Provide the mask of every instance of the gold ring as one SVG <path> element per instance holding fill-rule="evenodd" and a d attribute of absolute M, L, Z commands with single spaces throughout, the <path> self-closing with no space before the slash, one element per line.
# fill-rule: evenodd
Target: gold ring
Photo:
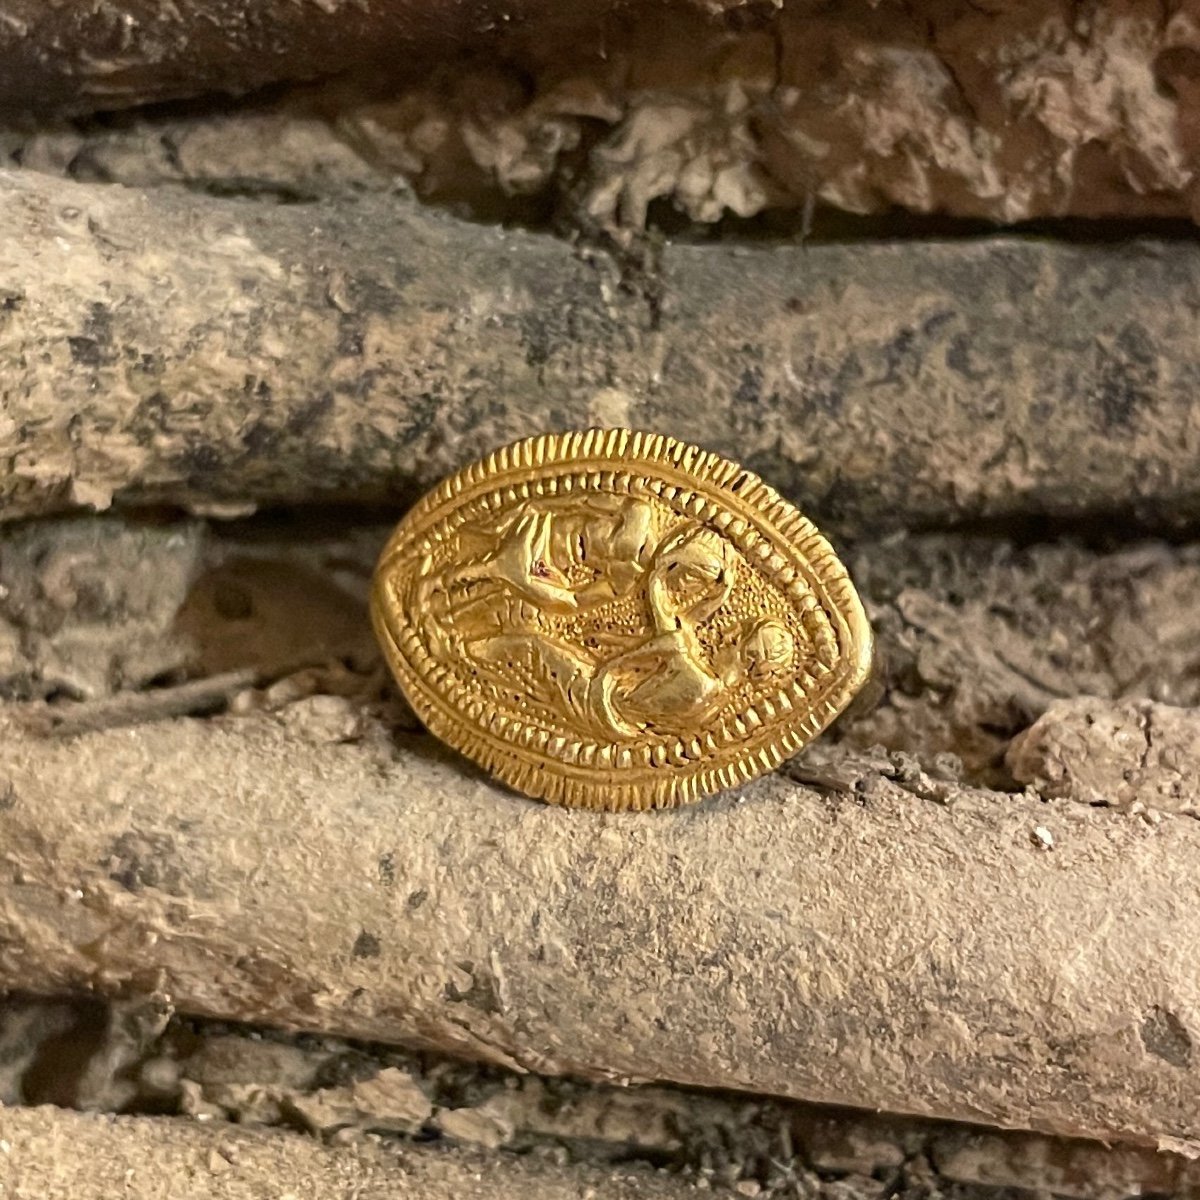
<path fill-rule="evenodd" d="M 841 561 L 809 520 L 755 475 L 718 455 L 664 436 L 619 428 L 539 436 L 514 443 L 446 478 L 404 517 L 381 554 L 372 589 L 371 618 L 389 665 L 420 720 L 438 737 L 526 795 L 560 804 L 603 809 L 641 809 L 686 803 L 771 770 L 818 735 L 848 706 L 870 675 L 874 642 L 863 606 Z"/>

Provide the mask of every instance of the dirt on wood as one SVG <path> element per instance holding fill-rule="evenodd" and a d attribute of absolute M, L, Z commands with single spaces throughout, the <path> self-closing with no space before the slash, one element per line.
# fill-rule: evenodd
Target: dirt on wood
<path fill-rule="evenodd" d="M 1200 513 L 1193 463 L 1200 437 L 1190 353 L 1200 333 L 1195 277 L 1200 248 L 1156 242 L 1093 248 L 1014 239 L 807 246 L 667 245 L 657 260 L 653 282 L 550 236 L 465 223 L 391 197 L 281 207 L 182 193 L 71 183 L 30 172 L 0 172 L 0 358 L 5 387 L 0 453 L 11 466 L 0 484 L 4 518 L 114 506 L 170 505 L 226 518 L 284 504 L 406 503 L 453 469 L 519 436 L 566 428 L 621 425 L 687 435 L 765 475 L 832 533 L 858 536 L 984 520 L 1098 520 L 1125 504 L 1132 519 L 1173 533 Z"/>
<path fill-rule="evenodd" d="M 681 1196 L 703 1191 L 823 1200 L 992 1200 L 1200 1195 L 1197 744 L 1200 669 L 1195 247 L 1172 225 L 1043 227 L 1035 238 L 947 220 L 1193 216 L 1195 31 L 1188 11 L 1038 5 L 620 6 L 477 5 L 419 13 L 408 2 L 263 4 L 244 22 L 221 0 L 0 3 L 0 455 L 0 1188 L 6 1196 L 377 1196 Z M 768 780 L 681 812 L 620 816 L 553 811 L 500 790 L 426 736 L 383 672 L 364 612 L 369 570 L 390 526 L 423 486 L 510 437 L 588 423 L 644 426 L 704 443 L 759 470 L 835 537 L 863 593 L 885 657 L 878 700 Z M 204 99 L 117 115 L 118 106 L 280 85 L 241 103 Z M 380 75 L 368 58 L 404 53 L 416 68 Z"/>
<path fill-rule="evenodd" d="M 283 99 L 282 108 L 328 128 L 358 165 L 349 176 L 403 177 L 426 201 L 466 207 L 489 218 L 561 219 L 624 238 L 675 213 L 702 225 L 773 215 L 777 234 L 801 228 L 815 201 L 851 214 L 905 211 L 1009 223 L 1036 218 L 1192 218 L 1199 125 L 1196 62 L 1200 36 L 1192 4 L 1162 7 L 1145 0 L 1082 7 L 1060 0 L 984 5 L 939 3 L 758 4 L 591 0 L 564 6 L 535 1 L 427 6 L 403 0 L 291 2 L 260 0 L 251 21 L 232 0 L 107 0 L 105 4 L 7 0 L 0 12 L 0 113 L 93 113 L 145 102 L 334 77 L 333 86 Z M 158 148 L 154 153 L 168 178 L 187 174 L 186 162 Z M 269 115 L 282 101 L 274 94 L 263 104 Z M 162 131 L 172 142 L 186 120 Z"/>
<path fill-rule="evenodd" d="M 1182 1197 L 1200 1189 L 1200 1168 L 1181 1153 L 1015 1134 L 666 1087 L 611 1087 L 482 1069 L 475 1065 L 326 1037 L 303 1037 L 191 1019 L 168 1019 L 135 1004 L 61 1003 L 11 998 L 0 1011 L 0 1104 L 69 1106 L 79 1112 L 154 1114 L 160 1121 L 88 1122 L 41 1107 L 37 1117 L 112 1142 L 104 1155 L 131 1161 L 134 1189 L 162 1186 L 161 1178 L 138 1169 L 139 1143 L 171 1117 L 161 1157 L 169 1181 L 188 1160 L 188 1148 L 209 1149 L 208 1164 L 226 1177 L 208 1186 L 248 1186 L 270 1147 L 283 1156 L 297 1144 L 279 1131 L 305 1134 L 344 1154 L 338 1166 L 363 1186 L 377 1178 L 354 1155 L 366 1151 L 383 1180 L 430 1189 L 477 1164 L 501 1188 L 521 1163 L 529 1173 L 525 1185 L 534 1197 L 548 1196 L 570 1167 L 582 1188 L 598 1177 L 599 1195 L 636 1182 L 652 1188 L 652 1166 L 665 1196 L 715 1190 L 739 1196 L 806 1196 L 813 1200 L 915 1200 L 935 1194 L 961 1200 L 1000 1200 L 1003 1188 L 1087 1200 L 1116 1200 L 1148 1190 Z M 8 1142 L 18 1180 L 56 1173 L 86 1196 L 95 1182 L 73 1179 L 74 1158 L 56 1162 L 53 1142 L 38 1135 L 38 1125 L 0 1108 L 0 1138 Z M 323 1158 L 302 1146 L 294 1165 Z M 222 1158 L 244 1169 L 235 1175 L 211 1154 Z"/>

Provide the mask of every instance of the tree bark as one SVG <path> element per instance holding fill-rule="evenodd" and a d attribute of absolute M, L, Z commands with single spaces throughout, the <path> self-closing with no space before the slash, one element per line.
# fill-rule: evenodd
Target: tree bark
<path fill-rule="evenodd" d="M 540 235 L 472 225 L 377 196 L 351 205 L 264 206 L 180 194 L 75 185 L 27 174 L 0 176 L 0 451 L 3 515 L 10 518 L 80 506 L 171 504 L 221 512 L 315 500 L 395 502 L 503 441 L 536 431 L 591 424 L 627 424 L 682 435 L 749 464 L 839 533 L 1041 513 L 1073 518 L 1123 507 L 1168 527 L 1200 514 L 1194 463 L 1200 443 L 1200 416 L 1193 402 L 1200 323 L 1200 247 L 1185 245 L 1076 246 L 1015 241 L 798 247 L 667 246 L 654 278 L 622 280 L 608 261 Z"/>
<path fill-rule="evenodd" d="M 452 201 L 490 191 L 489 205 L 537 193 L 536 209 L 571 192 L 570 210 L 587 228 L 642 229 L 652 208 L 674 207 L 703 224 L 770 211 L 800 214 L 814 197 L 844 212 L 894 215 L 896 210 L 1007 223 L 1068 217 L 1154 220 L 1195 216 L 1199 149 L 1194 59 L 1200 45 L 1190 8 L 1133 0 L 1080 15 L 1068 0 L 976 4 L 850 2 L 833 6 L 802 0 L 764 7 L 739 0 L 513 0 L 423 4 L 398 0 L 0 0 L 0 117 L 32 111 L 75 114 L 333 76 L 357 140 L 422 191 Z M 340 85 L 348 79 L 372 98 L 359 120 Z"/>
<path fill-rule="evenodd" d="M 333 1147 L 301 1134 L 152 1118 L 85 1115 L 46 1106 L 38 1109 L 0 1108 L 0 1179 L 8 1196 L 56 1200 L 109 1200 L 118 1194 L 126 1200 L 201 1200 L 235 1196 L 242 1200 L 277 1200 L 281 1197 L 352 1196 L 372 1200 L 574 1200 L 588 1193 L 620 1200 L 682 1200 L 695 1194 L 691 1184 L 634 1165 L 617 1170 L 580 1165 L 558 1166 L 543 1158 L 491 1155 L 375 1142 Z"/>
<path fill-rule="evenodd" d="M 610 1079 L 653 1079 L 1058 1133 L 1138 1141 L 1197 1138 L 1200 990 L 1193 959 L 1200 936 L 1200 821 L 1167 815 L 1157 824 L 1075 803 L 977 791 L 911 774 L 900 780 L 853 768 L 819 792 L 777 775 L 734 795 L 678 812 L 613 816 L 556 810 L 503 793 L 423 738 L 394 740 L 375 726 L 340 727 L 301 703 L 277 716 L 174 721 L 53 741 L 26 734 L 8 718 L 1 759 L 0 985 L 50 993 L 156 994 L 188 1013 L 432 1048 L 511 1068 Z"/>
<path fill-rule="evenodd" d="M 486 44 L 498 53 L 532 22 L 547 36 L 592 25 L 615 6 L 612 0 L 593 0 L 564 14 L 561 6 L 541 0 L 518 0 L 501 6 L 486 0 L 457 4 L 424 4 L 408 0 L 321 0 L 299 5 L 286 0 L 197 0 L 120 0 L 104 4 L 71 0 L 0 0 L 0 114 L 49 111 L 88 112 L 220 91 L 240 93 L 270 84 L 329 76 L 353 69 L 388 68 L 394 77 L 408 64 Z"/>

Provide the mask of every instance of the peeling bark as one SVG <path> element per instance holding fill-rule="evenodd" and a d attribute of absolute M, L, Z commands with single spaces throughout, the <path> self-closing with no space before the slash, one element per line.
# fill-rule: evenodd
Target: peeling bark
<path fill-rule="evenodd" d="M 516 196 L 563 204 L 577 222 L 614 231 L 644 228 L 652 205 L 666 202 L 697 222 L 804 210 L 815 199 L 854 213 L 918 212 L 1010 222 L 1049 217 L 1185 218 L 1193 214 L 1200 131 L 1200 26 L 1192 0 L 1168 7 L 1146 0 L 1081 7 L 1064 0 L 957 5 L 931 0 L 764 6 L 728 0 L 590 0 L 559 6 L 540 0 L 423 5 L 407 0 L 258 0 L 248 7 L 230 0 L 106 0 L 105 4 L 6 0 L 0 3 L 0 112 L 83 112 L 346 74 L 351 83 L 314 103 L 367 157 L 442 203 L 468 198 L 493 208 Z"/>
<path fill-rule="evenodd" d="M 1200 1190 L 1200 1163 L 1165 1141 L 1155 1148 L 1119 1146 L 852 1112 L 838 1112 L 729 1093 L 652 1086 L 616 1087 L 534 1076 L 514 1076 L 465 1063 L 331 1038 L 294 1038 L 280 1032 L 186 1019 L 167 1022 L 160 1009 L 133 1004 L 61 1003 L 10 1000 L 0 1005 L 0 1093 L 6 1104 L 64 1102 L 84 1112 L 144 1112 L 190 1117 L 219 1144 L 235 1127 L 302 1127 L 343 1147 L 420 1134 L 441 1136 L 450 1147 L 489 1148 L 502 1169 L 509 1157 L 621 1169 L 634 1161 L 651 1161 L 674 1176 L 677 1186 L 752 1196 L 796 1192 L 814 1200 L 868 1200 L 946 1192 L 959 1200 L 998 1200 L 1000 1189 L 1022 1189 L 1066 1200 L 1125 1200 L 1136 1195 L 1195 1196 Z M 50 1164 L 43 1150 L 60 1125 L 89 1133 L 93 1127 L 77 1116 L 44 1112 L 48 1128 L 0 1117 L 0 1137 L 20 1142 L 34 1165 Z M 156 1128 L 126 1121 L 107 1126 L 109 1148 Z M 255 1148 L 287 1148 L 293 1141 L 260 1133 Z M 424 1149 L 407 1144 L 422 1171 L 432 1166 Z M 167 1143 L 177 1155 L 184 1149 L 161 1120 Z M 87 1030 L 66 1043 L 62 1035 L 73 1027 Z M 464 1157 L 450 1153 L 447 1168 Z"/>

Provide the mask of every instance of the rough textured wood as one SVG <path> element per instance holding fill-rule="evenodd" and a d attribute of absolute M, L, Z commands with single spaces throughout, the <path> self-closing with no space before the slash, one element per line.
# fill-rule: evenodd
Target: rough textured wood
<path fill-rule="evenodd" d="M 200 1125 L 190 1121 L 85 1115 L 52 1108 L 0 1109 L 0 1183 L 7 1200 L 154 1200 L 331 1200 L 335 1197 L 378 1200 L 576 1200 L 583 1195 L 602 1195 L 618 1200 L 677 1200 L 699 1194 L 690 1184 L 637 1167 L 603 1170 L 575 1165 L 568 1170 L 543 1159 L 488 1156 L 472 1152 L 373 1144 L 333 1147 L 291 1132 L 244 1130 L 227 1125 Z"/>
<path fill-rule="evenodd" d="M 576 1165 L 581 1194 L 593 1180 L 588 1165 L 615 1168 L 614 1188 L 624 1183 L 627 1163 L 647 1161 L 720 1194 L 805 1196 L 806 1200 L 923 1200 L 943 1194 L 958 1200 L 1001 1200 L 1000 1188 L 1024 1189 L 1061 1200 L 1121 1200 L 1152 1194 L 1178 1198 L 1200 1196 L 1200 1160 L 1166 1147 L 1120 1146 L 816 1107 L 727 1092 L 654 1086 L 622 1087 L 529 1075 L 517 1076 L 435 1056 L 415 1056 L 396 1049 L 187 1019 L 172 1020 L 151 1004 L 69 1002 L 6 998 L 0 1005 L 0 1105 L 61 1103 L 85 1112 L 152 1112 L 205 1122 L 232 1166 L 243 1165 L 220 1134 L 231 1126 L 302 1128 L 344 1149 L 324 1156 L 303 1147 L 301 1156 L 352 1172 L 360 1167 L 359 1149 L 382 1134 L 394 1150 L 393 1165 L 424 1179 L 465 1166 L 462 1155 L 432 1155 L 426 1138 L 440 1136 L 449 1146 L 497 1149 L 498 1184 L 514 1170 L 508 1156 Z M 119 1122 L 82 1126 L 86 1132 L 120 1146 L 134 1130 L 177 1147 L 179 1123 L 165 1120 L 160 1127 Z M 39 1152 L 59 1125 L 55 1113 L 42 1109 L 49 1128 L 18 1139 L 20 1164 L 27 1172 L 48 1162 Z M 262 1138 L 250 1147 L 288 1150 L 292 1141 Z M 409 1160 L 404 1143 L 418 1128 L 422 1143 Z M 245 1176 L 215 1164 L 218 1172 L 241 1184 Z M 543 1186 L 548 1180 L 536 1171 L 529 1184 Z M 5 1113 L 0 1106 L 0 1141 L 5 1138 Z M 67 1117 L 64 1127 L 79 1128 L 78 1118 Z M 190 1160 L 175 1160 L 186 1174 Z"/>
<path fill-rule="evenodd" d="M 1128 502 L 1131 511 L 1171 524 L 1200 511 L 1192 466 L 1200 441 L 1193 350 L 1200 333 L 1200 249 L 1190 246 L 1081 247 L 1008 241 L 757 249 L 680 245 L 665 249 L 653 292 L 622 286 L 611 265 L 545 237 L 466 224 L 378 197 L 353 205 L 272 207 L 181 195 L 72 185 L 27 174 L 0 174 L 0 422 L 3 516 L 11 517 L 81 505 L 168 502 L 231 511 L 300 500 L 398 498 L 512 437 L 555 427 L 620 423 L 679 433 L 748 464 L 836 531 L 1024 513 L 1086 514 Z"/>
<path fill-rule="evenodd" d="M 1200 43 L 1193 0 L 1078 6 L 1067 0 L 1001 0 L 984 6 L 931 0 L 761 5 L 735 0 L 610 0 L 420 3 L 409 0 L 175 0 L 4 0 L 0 5 L 0 114 L 28 109 L 86 111 L 338 73 L 380 77 L 361 103 L 341 94 L 336 122 L 382 166 L 409 179 L 420 192 L 451 203 L 472 196 L 500 209 L 514 197 L 534 198 L 524 211 L 568 210 L 574 220 L 613 231 L 643 228 L 653 205 L 673 207 L 699 222 L 806 208 L 814 198 L 855 213 L 921 212 L 1011 222 L 1041 217 L 1186 217 L 1193 214 L 1198 144 L 1196 58 Z"/>
<path fill-rule="evenodd" d="M 424 194 L 448 200 L 480 191 L 554 199 L 577 219 L 615 231 L 659 225 L 670 208 L 697 222 L 787 214 L 783 229 L 804 227 L 814 200 L 857 214 L 910 212 L 1008 223 L 1046 217 L 1194 217 L 1198 141 L 1196 59 L 1199 43 L 1193 0 L 1176 0 L 1166 12 L 1152 0 L 1080 8 L 1066 0 L 1000 0 L 987 6 L 938 0 L 851 0 L 833 5 L 791 0 L 786 5 L 736 5 L 721 25 L 668 18 L 648 4 L 630 6 L 639 19 L 604 42 L 604 56 L 591 54 L 594 44 L 545 41 L 507 73 L 488 60 L 465 72 L 459 64 L 394 93 L 339 108 L 339 124 Z"/>
<path fill-rule="evenodd" d="M 448 55 L 469 45 L 496 44 L 498 30 L 511 37 L 513 27 L 535 20 L 552 34 L 558 25 L 579 26 L 580 16 L 593 19 L 614 7 L 610 0 L 594 0 L 575 18 L 564 21 L 547 0 L 520 0 L 500 6 L 485 0 L 454 4 L 424 4 L 410 0 L 320 0 L 299 4 L 286 0 L 178 0 L 166 5 L 154 0 L 0 0 L 0 113 L 57 110 L 92 111 L 219 90 L 239 93 L 274 82 L 311 78 L 369 66 L 397 68 L 434 54 Z"/>
<path fill-rule="evenodd" d="M 867 770 L 824 795 L 775 776 L 735 796 L 672 814 L 611 816 L 563 812 L 504 794 L 419 738 L 394 745 L 379 729 L 336 730 L 301 704 L 291 715 L 173 722 L 50 742 L 4 728 L 0 901 L 0 987 L 155 994 L 188 1012 L 423 1045 L 510 1067 L 604 1078 L 651 1078 L 1018 1127 L 1135 1140 L 1196 1137 L 1200 821 L 1166 816 L 1158 825 L 1082 805 L 885 779 Z"/>
<path fill-rule="evenodd" d="M 746 795 L 644 826 L 552 816 L 499 793 L 419 738 L 391 740 L 368 716 L 359 680 L 283 682 L 237 699 L 279 711 L 46 740 L 4 724 L 0 758 L 0 984 L 132 997 L 131 1011 L 186 1011 L 413 1042 L 512 1067 L 622 1079 L 633 1074 L 1196 1149 L 1199 1011 L 1194 962 L 1200 852 L 1194 809 L 1195 712 L 1124 701 L 1051 702 L 1085 690 L 1195 701 L 1194 552 L 1148 548 L 1081 565 L 1061 546 L 957 587 L 972 561 L 879 542 L 859 548 L 860 571 L 909 580 L 877 591 L 881 626 L 899 652 L 891 703 L 848 735 L 907 751 L 854 759 L 831 747 Z M 27 177 L 0 182 L 0 516 L 160 502 L 226 515 L 295 500 L 399 500 L 497 440 L 561 423 L 632 422 L 692 436 L 745 457 L 840 533 L 1021 515 L 1124 514 L 1168 526 L 1196 518 L 1195 266 L 1191 248 L 1005 244 L 799 248 L 672 247 L 641 277 L 534 236 L 458 224 L 376 197 L 358 206 L 270 209 L 163 193 L 153 199 Z M 697 220 L 824 200 L 860 209 L 904 205 L 1010 219 L 1059 212 L 1186 214 L 1192 202 L 1194 31 L 1137 1 L 1087 23 L 1073 6 L 1000 7 L 929 22 L 922 7 L 869 6 L 873 31 L 794 20 L 791 41 L 745 26 L 710 58 L 676 39 L 694 63 L 657 96 L 672 56 L 606 54 L 604 71 L 630 80 L 579 116 L 580 78 L 532 71 L 485 113 L 467 107 L 483 76 L 338 113 L 323 131 L 352 129 L 378 180 L 397 170 L 452 201 L 465 160 L 493 190 L 575 188 L 573 212 L 620 233 L 669 201 Z M 0 3 L 0 107 L 32 84 L 44 104 L 92 107 L 317 73 L 374 49 L 464 46 L 486 4 L 409 14 L 405 3 L 259 3 L 202 36 L 200 17 L 233 13 L 223 0 Z M 172 531 L 139 531 L 104 552 L 24 528 L 0 553 L 0 693 L 87 697 L 78 728 L 214 704 L 242 679 L 238 638 L 186 645 L 172 620 L 204 551 L 191 521 Z M 0 1192 L 177 1194 L 190 1173 L 200 1193 L 404 1189 L 368 1150 L 362 1160 L 240 1135 L 215 1147 L 197 1130 L 0 1113 Z M 1022 1168 L 1045 1153 L 1054 1179 L 1086 1196 L 1118 1159 L 948 1137 L 936 1157 L 949 1178 L 976 1179 L 1011 1154 L 1005 1183 L 1047 1184 Z M 286 628 L 268 659 L 321 625 L 322 655 L 354 644 L 341 597 L 291 604 L 305 589 L 258 566 L 261 626 Z M 582 1180 L 494 1162 L 485 1182 L 434 1169 L 423 1154 L 410 1186 L 421 1194 L 574 1194 Z M 1051 706 L 1007 758 L 1013 775 L 1057 800 L 972 791 L 933 752 L 953 748 L 1004 787 L 998 752 L 1011 731 Z M 177 146 L 139 125 L 182 181 L 197 184 Z M 138 558 L 179 568 L 147 589 L 134 586 Z M 430 114 L 445 119 L 443 143 L 412 158 Z M 233 675 L 179 682 L 231 654 Z M 839 64 L 814 104 L 813 65 Z M 1140 1151 L 1125 1191 L 1154 1179 Z M 250 137 L 224 163 L 236 187 Z"/>

